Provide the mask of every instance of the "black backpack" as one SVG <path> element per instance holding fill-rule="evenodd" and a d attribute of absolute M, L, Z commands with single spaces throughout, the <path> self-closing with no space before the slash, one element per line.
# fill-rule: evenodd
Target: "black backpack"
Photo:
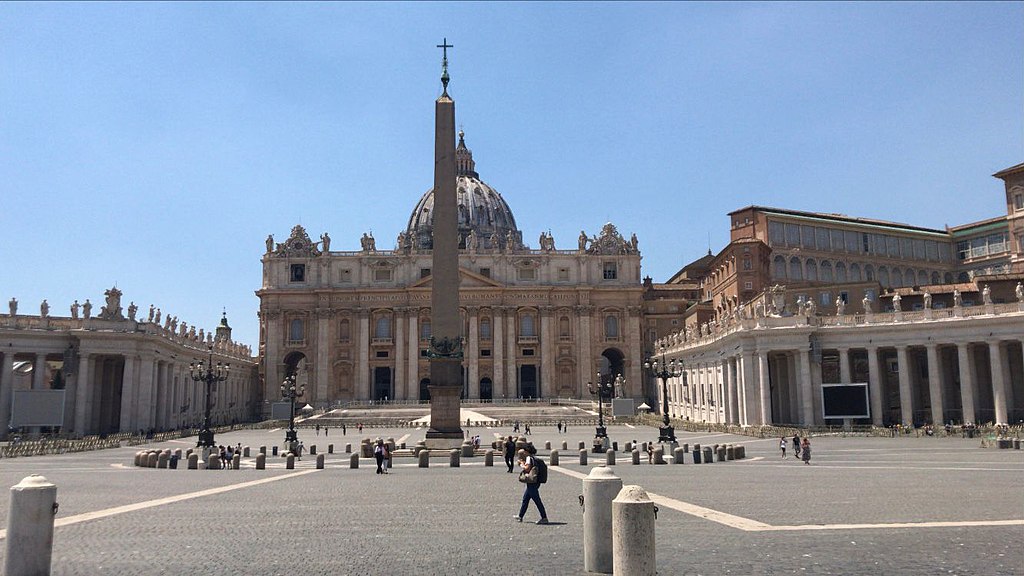
<path fill-rule="evenodd" d="M 548 476 L 548 469 L 547 465 L 540 457 L 536 456 L 532 456 L 533 460 L 533 464 L 537 471 L 537 483 L 542 484 L 547 482 Z"/>

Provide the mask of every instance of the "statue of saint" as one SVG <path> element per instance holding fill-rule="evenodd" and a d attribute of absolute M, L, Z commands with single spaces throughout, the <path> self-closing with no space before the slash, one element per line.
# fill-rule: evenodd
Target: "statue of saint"
<path fill-rule="evenodd" d="M 16 298 L 12 297 L 9 302 L 9 314 L 11 318 L 17 315 L 18 302 Z"/>
<path fill-rule="evenodd" d="M 136 316 L 138 308 L 131 300 L 128 310 L 128 316 L 130 321 L 136 321 Z"/>
<path fill-rule="evenodd" d="M 76 298 L 70 308 L 71 314 L 72 319 L 79 319 L 79 313 L 80 305 Z"/>
<path fill-rule="evenodd" d="M 514 232 L 510 230 L 507 234 L 506 245 L 507 250 L 511 253 L 514 249 L 516 244 Z"/>
<path fill-rule="evenodd" d="M 634 232 L 631 236 L 630 241 L 630 245 L 633 252 L 636 253 L 638 250 L 638 241 L 637 237 L 635 233 Z"/>
<path fill-rule="evenodd" d="M 161 309 L 157 308 L 154 316 L 153 320 L 152 320 L 154 324 L 158 325 L 160 324 L 161 316 Z"/>
<path fill-rule="evenodd" d="M 46 299 L 41 302 L 40 309 L 40 315 L 44 318 L 48 317 L 49 313 L 49 305 Z"/>
<path fill-rule="evenodd" d="M 924 302 L 924 308 L 927 309 L 931 309 L 932 307 L 932 296 L 929 292 L 925 292 L 923 296 Z"/>
<path fill-rule="evenodd" d="M 539 239 L 539 246 L 541 250 L 547 250 L 547 237 L 546 232 L 541 232 Z"/>
<path fill-rule="evenodd" d="M 496 232 L 490 235 L 489 239 L 490 247 L 492 251 L 500 251 L 498 236 Z"/>
<path fill-rule="evenodd" d="M 273 235 L 271 234 L 267 236 L 266 241 L 266 252 L 269 253 L 273 253 L 274 243 Z"/>
<path fill-rule="evenodd" d="M 582 229 L 580 235 L 578 239 L 578 246 L 580 252 L 585 252 L 587 247 L 588 239 L 584 231 Z"/>
<path fill-rule="evenodd" d="M 624 391 L 625 380 L 622 374 L 618 374 L 614 381 L 614 391 L 615 397 L 619 398 L 623 397 Z"/>
<path fill-rule="evenodd" d="M 954 289 L 953 295 L 954 307 L 962 307 L 962 297 L 960 292 L 958 289 Z"/>
<path fill-rule="evenodd" d="M 376 251 L 375 242 L 375 240 L 371 232 L 368 236 L 368 250 L 371 251 Z"/>
<path fill-rule="evenodd" d="M 845 309 L 846 303 L 841 297 L 837 297 L 835 304 L 836 310 L 836 315 L 841 316 L 845 314 Z"/>
<path fill-rule="evenodd" d="M 471 229 L 467 237 L 466 242 L 467 249 L 471 252 L 475 252 L 477 248 L 478 239 L 475 230 Z"/>
<path fill-rule="evenodd" d="M 1024 285 L 1022 282 L 1018 282 L 1015 289 L 1015 294 L 1019 302 L 1024 302 Z"/>
<path fill-rule="evenodd" d="M 87 320 L 91 318 L 92 305 L 88 297 L 82 307 L 83 313 L 83 318 Z"/>
<path fill-rule="evenodd" d="M 892 298 L 892 302 L 893 308 L 895 312 L 901 312 L 901 297 L 899 293 L 895 293 Z"/>
<path fill-rule="evenodd" d="M 805 302 L 805 312 L 806 316 L 812 316 L 816 315 L 816 304 L 813 298 L 807 298 Z"/>
<path fill-rule="evenodd" d="M 154 305 L 151 304 L 149 308 L 148 318 L 148 322 L 152 323 L 154 321 L 154 317 L 155 311 Z"/>
<path fill-rule="evenodd" d="M 866 294 L 862 301 L 863 309 L 866 315 L 872 313 L 872 302 Z"/>
<path fill-rule="evenodd" d="M 199 332 L 198 333 L 198 340 L 201 342 L 205 341 L 205 338 L 204 329 L 200 328 Z"/>
<path fill-rule="evenodd" d="M 982 291 L 983 303 L 987 305 L 992 305 L 991 291 L 990 287 L 987 283 Z"/>
<path fill-rule="evenodd" d="M 321 235 L 322 247 L 322 251 L 325 253 L 330 250 L 330 244 L 331 240 L 328 233 L 326 232 Z"/>
<path fill-rule="evenodd" d="M 360 240 L 361 248 L 364 252 L 368 250 L 368 237 L 367 233 L 364 232 Z"/>

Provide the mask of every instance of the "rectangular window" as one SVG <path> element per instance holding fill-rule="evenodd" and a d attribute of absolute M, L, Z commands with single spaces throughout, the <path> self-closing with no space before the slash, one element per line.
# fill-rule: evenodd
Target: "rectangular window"
<path fill-rule="evenodd" d="M 877 298 L 876 291 L 873 289 L 866 289 L 865 292 L 865 296 L 868 300 L 872 302 L 876 301 L 876 296 Z"/>
<path fill-rule="evenodd" d="M 832 251 L 840 252 L 844 250 L 844 232 L 841 230 L 831 230 L 831 247 Z"/>
<path fill-rule="evenodd" d="M 971 240 L 971 250 L 970 257 L 973 258 L 983 257 L 988 255 L 988 247 L 985 237 L 975 238 Z"/>
<path fill-rule="evenodd" d="M 491 355 L 491 350 L 489 349 L 481 349 L 480 354 L 481 357 L 490 357 Z"/>
<path fill-rule="evenodd" d="M 800 227 L 796 224 L 785 224 L 786 238 L 786 244 L 791 247 L 800 247 Z"/>
<path fill-rule="evenodd" d="M 485 277 L 490 278 L 491 274 L 491 272 L 490 268 L 480 268 L 479 272 L 481 276 Z"/>
<path fill-rule="evenodd" d="M 913 258 L 917 260 L 925 260 L 926 256 L 925 241 L 921 239 L 914 239 L 913 242 Z M 911 256 L 905 253 L 904 258 L 910 258 Z"/>
<path fill-rule="evenodd" d="M 959 260 L 964 260 L 970 257 L 970 241 L 957 241 L 957 252 Z"/>
<path fill-rule="evenodd" d="M 1024 210 L 1024 194 L 1015 194 L 1014 199 L 1014 210 Z"/>
<path fill-rule="evenodd" d="M 903 258 L 908 258 L 912 253 L 912 239 L 908 238 L 900 238 L 900 250 Z"/>
<path fill-rule="evenodd" d="M 534 353 L 534 349 L 530 348 L 524 348 L 526 349 L 522 349 L 522 356 L 534 356 L 535 352 Z"/>
<path fill-rule="evenodd" d="M 743 261 L 743 269 L 746 270 L 751 270 L 752 268 L 752 262 L 750 258 L 744 258 Z"/>
<path fill-rule="evenodd" d="M 388 282 L 392 280 L 393 271 L 390 269 L 383 268 L 374 269 L 373 276 L 375 282 Z"/>
<path fill-rule="evenodd" d="M 385 350 L 381 351 L 377 351 L 376 353 L 376 357 L 379 358 L 388 358 L 389 354 L 389 352 Z"/>
<path fill-rule="evenodd" d="M 899 240 L 898 238 L 891 236 L 885 236 L 886 244 L 886 254 L 890 257 L 895 258 L 899 258 L 900 255 Z"/>
<path fill-rule="evenodd" d="M 422 279 L 431 276 L 431 269 L 429 268 L 421 268 L 420 271 L 420 278 Z"/>
<path fill-rule="evenodd" d="M 926 256 L 929 261 L 939 261 L 938 243 L 932 240 L 928 240 L 926 243 Z"/>
<path fill-rule="evenodd" d="M 603 278 L 606 280 L 612 280 L 617 279 L 617 264 L 614 262 L 605 262 L 603 265 Z"/>
<path fill-rule="evenodd" d="M 558 281 L 569 281 L 569 268 L 558 268 Z"/>
<path fill-rule="evenodd" d="M 814 227 L 803 225 L 801 227 L 801 247 L 809 249 L 815 249 Z"/>
<path fill-rule="evenodd" d="M 290 267 L 290 282 L 305 282 L 305 264 L 292 264 Z"/>
<path fill-rule="evenodd" d="M 518 271 L 518 279 L 525 281 L 532 281 L 536 279 L 536 269 L 532 268 L 519 268 Z"/>
<path fill-rule="evenodd" d="M 784 225 L 779 222 L 770 221 L 768 225 L 769 227 L 769 246 L 780 246 L 785 244 Z"/>
<path fill-rule="evenodd" d="M 849 303 L 849 299 L 848 292 L 844 291 L 842 291 L 839 296 L 840 300 L 844 303 Z"/>
<path fill-rule="evenodd" d="M 339 273 L 339 282 L 344 283 L 351 282 L 351 269 L 342 269 Z"/>
<path fill-rule="evenodd" d="M 819 304 L 822 306 L 827 306 L 833 303 L 830 292 L 821 292 L 819 295 Z"/>
<path fill-rule="evenodd" d="M 747 290 L 751 290 L 753 289 L 752 284 L 752 282 L 747 281 L 749 282 L 744 282 L 744 289 Z M 673 321 L 674 323 L 676 322 L 674 321 Z"/>
<path fill-rule="evenodd" d="M 817 227 L 815 229 L 817 249 L 820 250 L 827 251 L 831 249 L 831 243 L 829 229 L 825 228 Z"/>

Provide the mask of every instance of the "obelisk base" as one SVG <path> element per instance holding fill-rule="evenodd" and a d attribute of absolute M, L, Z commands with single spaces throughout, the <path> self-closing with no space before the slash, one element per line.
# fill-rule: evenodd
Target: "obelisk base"
<path fill-rule="evenodd" d="M 464 440 L 464 434 L 460 424 L 460 395 L 463 387 L 459 385 L 429 385 L 431 412 L 431 421 L 430 428 L 426 433 L 425 441 L 427 449 L 446 449 L 459 448 Z"/>

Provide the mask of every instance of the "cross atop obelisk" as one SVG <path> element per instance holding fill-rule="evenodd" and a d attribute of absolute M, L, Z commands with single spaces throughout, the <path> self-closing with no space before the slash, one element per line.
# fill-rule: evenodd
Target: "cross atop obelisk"
<path fill-rule="evenodd" d="M 446 38 L 444 38 L 443 43 L 436 46 L 443 49 L 442 74 L 441 79 L 443 86 L 443 95 L 447 96 L 447 86 L 450 79 L 448 73 L 447 49 L 455 46 L 448 44 Z"/>

